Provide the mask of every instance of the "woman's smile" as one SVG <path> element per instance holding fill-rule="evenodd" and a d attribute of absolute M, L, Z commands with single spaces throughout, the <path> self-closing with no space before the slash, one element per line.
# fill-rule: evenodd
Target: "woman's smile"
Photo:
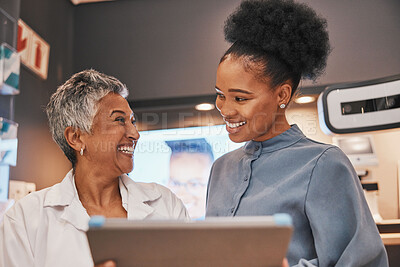
<path fill-rule="evenodd" d="M 132 144 L 122 144 L 117 147 L 118 152 L 119 152 L 130 157 L 133 157 L 134 151 L 134 145 Z"/>
<path fill-rule="evenodd" d="M 228 120 L 224 118 L 223 120 L 225 121 L 226 125 L 226 130 L 227 130 L 229 134 L 233 134 L 237 133 L 245 126 L 246 122 L 247 121 L 241 121 L 237 122 L 233 121 L 228 121 Z"/>

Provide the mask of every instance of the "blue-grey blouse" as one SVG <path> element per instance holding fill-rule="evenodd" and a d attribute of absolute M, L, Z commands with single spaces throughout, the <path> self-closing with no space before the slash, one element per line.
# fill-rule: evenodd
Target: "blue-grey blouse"
<path fill-rule="evenodd" d="M 287 213 L 292 216 L 294 229 L 287 256 L 290 265 L 307 266 L 388 266 L 386 251 L 366 202 L 361 185 L 352 165 L 343 152 L 335 146 L 320 143 L 307 138 L 295 124 L 290 129 L 271 139 L 262 142 L 250 141 L 243 147 L 222 156 L 213 165 L 208 186 L 206 216 L 256 216 L 271 215 L 275 213 Z"/>

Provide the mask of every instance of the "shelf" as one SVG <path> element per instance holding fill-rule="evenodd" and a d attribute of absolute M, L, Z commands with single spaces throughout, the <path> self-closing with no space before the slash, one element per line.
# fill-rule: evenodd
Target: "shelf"
<path fill-rule="evenodd" d="M 20 91 L 11 86 L 10 86 L 6 84 L 2 84 L 0 88 L 0 95 L 17 95 L 21 92 Z"/>
<path fill-rule="evenodd" d="M 17 154 L 18 141 L 17 138 L 18 124 L 9 120 L 0 117 L 0 165 L 9 165 L 16 166 Z"/>
<path fill-rule="evenodd" d="M 386 245 L 400 245 L 400 233 L 384 233 L 380 235 L 385 246 Z"/>
<path fill-rule="evenodd" d="M 12 203 L 6 201 L 8 197 L 8 190 L 10 165 L 15 166 L 17 158 L 17 147 L 18 143 L 17 136 L 18 124 L 13 122 L 14 116 L 14 96 L 20 94 L 20 55 L 16 52 L 17 44 L 17 38 L 18 16 L 20 12 L 20 0 L 2 1 L 0 9 L 0 98 L 0 220 L 1 222 L 1 215 Z"/>
<path fill-rule="evenodd" d="M 0 95 L 14 95 L 19 94 L 19 84 L 20 62 L 20 56 L 15 49 L 5 43 L 0 45 Z"/>
<path fill-rule="evenodd" d="M 384 220 L 376 224 L 380 233 L 400 233 L 400 220 L 398 219 L 394 219 L 392 220 Z"/>

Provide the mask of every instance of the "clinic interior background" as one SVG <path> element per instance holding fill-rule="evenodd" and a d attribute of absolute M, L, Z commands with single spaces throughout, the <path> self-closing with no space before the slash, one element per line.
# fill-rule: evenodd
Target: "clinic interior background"
<path fill-rule="evenodd" d="M 42 80 L 25 68 L 21 66 L 20 85 L 21 93 L 15 99 L 15 119 L 19 124 L 18 166 L 11 168 L 10 179 L 34 182 L 39 190 L 61 180 L 70 168 L 70 164 L 50 136 L 43 107 L 55 89 L 74 73 L 86 68 L 92 68 L 116 77 L 125 83 L 130 90 L 129 103 L 145 103 L 150 107 L 153 99 L 191 99 L 197 96 L 209 96 L 214 94 L 215 74 L 219 59 L 228 46 L 224 40 L 222 31 L 224 19 L 239 4 L 240 0 L 122 0 L 73 6 L 69 0 L 20 0 L 19 17 L 24 21 L 49 43 L 51 47 L 47 80 Z M 333 50 L 329 58 L 326 73 L 316 84 L 306 83 L 301 84 L 303 94 L 319 94 L 326 85 L 344 82 L 362 81 L 400 74 L 400 54 L 398 50 L 400 43 L 400 2 L 396 0 L 377 1 L 373 0 L 300 0 L 311 5 L 328 20 L 328 26 Z M 380 213 L 384 219 L 399 218 L 399 193 L 400 129 L 393 129 L 367 133 L 373 135 L 379 162 L 379 166 L 365 167 L 369 172 L 368 180 L 378 182 Z M 316 102 L 304 105 L 292 103 L 287 113 L 289 122 L 298 124 L 309 138 L 331 144 L 333 137 L 324 134 L 319 127 Z M 191 119 L 186 126 L 195 126 L 222 123 L 214 109 L 207 120 Z M 170 113 L 181 113 L 180 106 L 168 107 Z M 144 123 L 139 124 L 139 130 L 149 128 Z M 10 0 L 0 0 L 1 6 Z M 157 111 L 163 110 L 161 105 Z"/>

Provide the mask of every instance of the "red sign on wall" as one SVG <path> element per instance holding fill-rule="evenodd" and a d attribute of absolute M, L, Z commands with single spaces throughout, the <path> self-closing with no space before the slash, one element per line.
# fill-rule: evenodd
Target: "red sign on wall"
<path fill-rule="evenodd" d="M 21 62 L 39 76 L 44 79 L 47 79 L 48 65 L 50 48 L 49 44 L 45 41 L 20 19 L 18 21 L 18 29 L 17 50 L 20 54 Z"/>

